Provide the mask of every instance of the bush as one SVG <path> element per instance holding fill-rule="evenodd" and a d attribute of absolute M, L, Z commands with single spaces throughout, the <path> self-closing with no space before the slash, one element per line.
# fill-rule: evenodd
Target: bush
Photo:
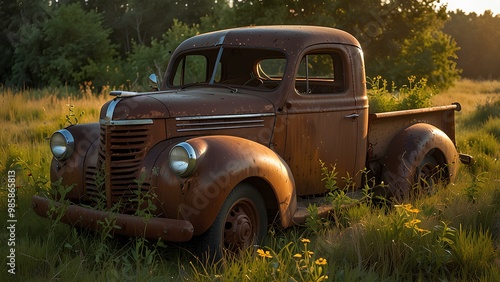
<path fill-rule="evenodd" d="M 411 76 L 407 78 L 409 83 L 398 88 L 394 82 L 389 88 L 387 80 L 382 78 L 381 76 L 378 76 L 368 80 L 368 93 L 370 108 L 370 113 L 413 109 L 429 107 L 431 106 L 431 99 L 435 91 L 431 88 L 427 86 L 427 81 L 424 77 L 417 81 L 415 76 Z"/>

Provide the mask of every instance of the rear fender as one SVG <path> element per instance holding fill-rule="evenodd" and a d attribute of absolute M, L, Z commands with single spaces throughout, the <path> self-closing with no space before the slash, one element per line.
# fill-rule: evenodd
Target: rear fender
<path fill-rule="evenodd" d="M 175 175 L 168 166 L 168 154 L 173 145 L 168 146 L 158 158 L 155 166 L 160 169 L 156 183 L 158 196 L 163 200 L 163 208 L 167 216 L 190 221 L 195 229 L 195 235 L 201 234 L 211 226 L 228 195 L 239 182 L 252 182 L 265 198 L 271 194 L 262 189 L 271 189 L 274 195 L 273 204 L 279 212 L 279 219 L 283 228 L 292 225 L 291 219 L 296 208 L 296 198 L 294 178 L 287 164 L 274 152 L 268 148 L 251 140 L 230 136 L 203 136 L 186 140 L 195 150 L 197 157 L 196 167 L 192 175 L 184 178 Z M 272 199 L 266 198 L 265 200 L 268 204 Z"/>
<path fill-rule="evenodd" d="M 453 182 L 457 172 L 458 167 L 457 163 L 458 159 L 458 154 L 455 145 L 451 140 L 444 132 L 432 125 L 424 123 L 418 123 L 408 127 L 400 132 L 394 137 L 389 146 L 384 159 L 382 175 L 382 179 L 387 186 L 391 195 L 399 198 L 407 196 L 415 183 L 415 175 L 417 168 L 423 160 L 428 154 L 432 155 L 438 163 L 439 167 L 444 169 L 445 177 L 445 181 Z"/>

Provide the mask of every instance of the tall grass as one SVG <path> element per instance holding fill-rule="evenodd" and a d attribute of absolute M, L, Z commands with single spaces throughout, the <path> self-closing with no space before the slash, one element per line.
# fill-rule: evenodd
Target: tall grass
<path fill-rule="evenodd" d="M 18 198 L 16 236 L 16 255 L 17 273 L 14 279 L 25 281 L 87 281 L 91 280 L 123 281 L 174 280 L 210 281 L 364 281 L 424 280 L 429 281 L 449 280 L 454 281 L 500 281 L 500 166 L 498 162 L 500 147 L 500 90 L 500 82 L 482 82 L 462 81 L 444 93 L 433 95 L 429 102 L 441 104 L 456 101 L 462 102 L 463 111 L 457 115 L 457 144 L 460 150 L 475 157 L 477 163 L 469 167 L 462 166 L 454 184 L 442 187 L 433 195 L 416 198 L 397 207 L 375 203 L 367 194 L 364 200 L 354 205 L 338 205 L 333 216 L 337 221 L 310 218 L 307 225 L 283 230 L 271 228 L 265 244 L 246 251 L 241 256 L 231 257 L 214 265 L 200 262 L 191 253 L 189 244 L 173 244 L 135 239 L 117 238 L 106 232 L 95 234 L 36 216 L 31 208 L 31 197 L 41 186 L 48 187 L 48 165 L 51 157 L 47 139 L 51 133 L 76 118 L 81 122 L 97 122 L 100 107 L 108 98 L 105 92 L 98 95 L 91 95 L 88 84 L 75 92 L 65 89 L 49 89 L 41 91 L 18 91 L 0 88 L 2 106 L 0 110 L 0 170 L 2 174 L 2 188 L 6 182 L 7 170 L 15 169 L 17 173 Z M 332 187 L 331 203 L 340 203 L 348 200 L 340 187 Z M 2 189 L 0 193 L 0 221 L 6 223 L 6 192 Z M 330 186 L 337 186 L 333 172 L 326 174 Z M 3 254 L 2 277 L 7 275 L 6 258 Z M 6 245 L 7 235 L 1 232 L 2 251 Z"/>

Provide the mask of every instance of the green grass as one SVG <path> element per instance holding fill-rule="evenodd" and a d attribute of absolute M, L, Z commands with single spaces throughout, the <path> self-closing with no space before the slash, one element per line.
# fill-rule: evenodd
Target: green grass
<path fill-rule="evenodd" d="M 16 240 L 16 281 L 145 281 L 154 280 L 228 281 L 314 281 L 323 279 L 339 281 L 388 281 L 403 280 L 500 281 L 500 166 L 498 162 L 500 151 L 500 82 L 483 82 L 461 81 L 454 88 L 432 96 L 432 104 L 446 104 L 453 101 L 463 102 L 463 111 L 457 114 L 457 144 L 460 151 L 473 155 L 477 162 L 471 167 L 462 166 L 455 182 L 439 189 L 434 195 L 416 198 L 398 207 L 378 205 L 368 201 L 346 206 L 339 205 L 334 214 L 337 222 L 314 219 L 306 226 L 281 230 L 271 227 L 266 243 L 258 248 L 248 250 L 240 256 L 230 258 L 215 265 L 200 263 L 190 252 L 190 245 L 155 242 L 148 242 L 142 239 L 114 238 L 107 233 L 92 234 L 60 223 L 36 216 L 31 208 L 31 196 L 41 189 L 49 189 L 48 168 L 51 157 L 47 139 L 51 133 L 77 118 L 82 122 L 96 121 L 101 105 L 109 98 L 105 95 L 91 96 L 87 88 L 78 90 L 54 89 L 31 91 L 14 91 L 10 89 L 0 89 L 2 107 L 0 107 L 0 155 L 1 187 L 6 187 L 7 170 L 15 170 L 17 175 Z M 0 192 L 0 220 L 7 229 L 7 193 L 3 188 Z M 0 240 L 3 260 L 2 277 L 7 275 L 6 257 L 8 234 L 1 231 Z"/>

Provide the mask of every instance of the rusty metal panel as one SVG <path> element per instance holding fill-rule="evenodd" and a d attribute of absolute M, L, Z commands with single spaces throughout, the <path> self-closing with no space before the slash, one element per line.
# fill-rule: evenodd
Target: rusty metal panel
<path fill-rule="evenodd" d="M 420 123 L 428 123 L 440 129 L 455 143 L 455 125 L 454 112 L 461 109 L 457 103 L 452 105 L 418 109 L 401 111 L 389 112 L 370 114 L 369 121 L 369 128 L 368 139 L 371 150 L 371 159 L 375 159 L 383 157 L 386 153 L 391 140 L 402 130 L 413 124 Z"/>
<path fill-rule="evenodd" d="M 265 146 L 249 140 L 232 136 L 215 135 L 196 137 L 186 140 L 193 146 L 197 153 L 197 168 L 191 176 L 185 178 L 174 175 L 165 160 L 171 147 L 166 147 L 155 165 L 159 172 L 152 184 L 158 187 L 157 195 L 163 201 L 162 207 L 167 217 L 189 220 L 195 228 L 195 235 L 201 234 L 212 224 L 227 196 L 236 185 L 243 181 L 249 181 L 253 178 L 262 179 L 264 183 L 268 183 L 268 187 L 253 187 L 257 189 L 269 189 L 275 193 L 276 200 L 275 204 L 280 211 L 282 224 L 289 225 L 295 208 L 295 196 L 293 176 L 288 168 L 277 154 Z"/>
<path fill-rule="evenodd" d="M 82 176 L 82 167 L 84 166 L 84 162 L 88 158 L 87 154 L 91 147 L 94 146 L 99 138 L 99 123 L 90 123 L 88 124 L 81 124 L 67 127 L 67 130 L 70 131 L 74 138 L 75 142 L 75 149 L 72 155 L 69 159 L 63 161 L 59 161 L 54 158 L 52 158 L 50 169 L 51 182 L 54 183 L 59 180 L 61 180 L 61 185 L 68 187 L 73 186 L 66 196 L 73 201 L 78 201 L 85 198 L 85 186 L 84 179 Z"/>
<path fill-rule="evenodd" d="M 162 218 L 151 218 L 147 220 L 141 217 L 131 215 L 116 213 L 111 213 L 75 205 L 70 205 L 64 210 L 60 210 L 65 214 L 52 213 L 53 220 L 59 215 L 61 216 L 60 220 L 65 223 L 79 227 L 88 228 L 94 230 L 102 230 L 103 225 L 98 222 L 103 222 L 108 219 L 121 228 L 111 230 L 112 234 L 121 234 L 131 236 L 143 237 L 154 240 L 161 239 L 176 242 L 185 242 L 190 240 L 193 235 L 194 229 L 191 223 L 187 221 L 181 220 Z M 39 196 L 33 196 L 32 201 L 34 210 L 39 216 L 48 217 L 51 207 L 60 207 L 59 203 L 48 200 Z"/>
<path fill-rule="evenodd" d="M 173 56 L 180 50 L 220 45 L 251 46 L 261 46 L 267 48 L 274 48 L 302 50 L 304 47 L 320 43 L 338 43 L 356 46 L 360 46 L 358 40 L 348 33 L 343 31 L 325 27 L 294 25 L 270 26 L 247 27 L 218 31 L 202 34 L 184 41 L 177 49 Z"/>

